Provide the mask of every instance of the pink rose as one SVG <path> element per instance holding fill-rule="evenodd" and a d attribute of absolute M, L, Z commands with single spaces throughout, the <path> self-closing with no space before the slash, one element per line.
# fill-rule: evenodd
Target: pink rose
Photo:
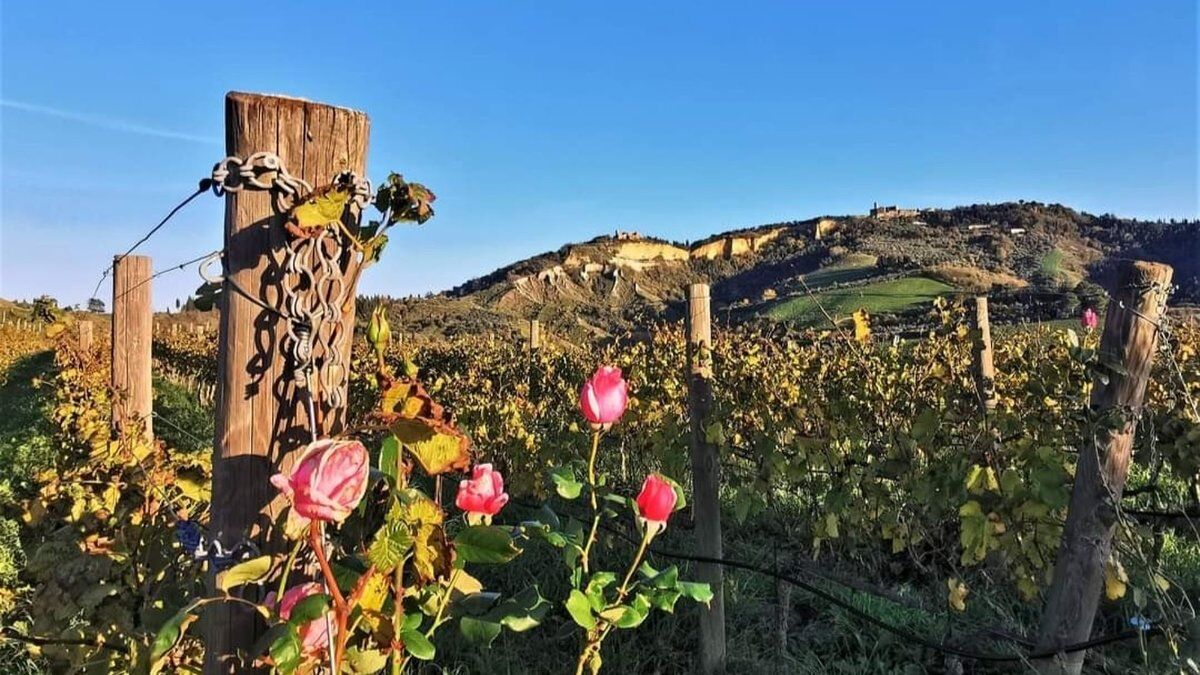
<path fill-rule="evenodd" d="M 491 464 L 480 464 L 475 466 L 471 478 L 461 481 L 455 502 L 458 507 L 468 514 L 470 520 L 489 520 L 509 501 L 509 495 L 504 492 L 504 482 L 501 473 L 494 470 Z"/>
<path fill-rule="evenodd" d="M 657 474 L 651 474 L 646 477 L 641 491 L 636 500 L 643 525 L 648 528 L 653 527 L 654 535 L 666 528 L 666 522 L 674 510 L 677 500 L 677 495 L 673 486 Z"/>
<path fill-rule="evenodd" d="M 271 476 L 271 482 L 291 500 L 294 514 L 305 519 L 339 523 L 346 519 L 363 497 L 367 488 L 369 472 L 369 454 L 361 442 L 327 439 L 314 442 L 306 446 L 289 476 L 282 473 Z"/>
<path fill-rule="evenodd" d="M 309 655 L 317 654 L 327 649 L 328 641 L 328 624 L 325 617 L 321 617 L 308 622 L 298 628 L 298 632 L 301 639 L 303 652 Z M 300 586 L 294 586 L 286 591 L 277 609 L 282 619 L 288 620 L 296 604 L 309 596 L 323 593 L 323 585 L 317 582 L 311 582 Z M 269 606 L 275 603 L 275 592 L 270 592 L 265 602 Z M 332 611 L 328 615 L 332 621 Z"/>
<path fill-rule="evenodd" d="M 1089 331 L 1095 329 L 1098 325 L 1098 314 L 1090 307 L 1084 310 L 1081 316 L 1080 321 L 1082 326 Z"/>
<path fill-rule="evenodd" d="M 628 403 L 627 383 L 622 378 L 621 369 L 610 366 L 601 366 L 583 386 L 580 393 L 580 408 L 583 415 L 593 426 L 610 425 L 619 420 L 625 411 Z"/>

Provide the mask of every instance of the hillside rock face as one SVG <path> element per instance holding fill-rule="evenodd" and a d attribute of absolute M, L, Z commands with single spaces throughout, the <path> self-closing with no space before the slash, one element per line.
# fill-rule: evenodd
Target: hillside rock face
<path fill-rule="evenodd" d="M 1133 256 L 1174 264 L 1180 290 L 1172 302 L 1200 301 L 1200 257 L 1195 254 L 1200 236 L 1200 222 L 1154 222 L 1082 213 L 1061 205 L 1032 202 L 1010 202 L 943 209 L 887 210 L 874 216 L 828 216 L 730 231 L 687 246 L 630 232 L 620 232 L 524 259 L 468 282 L 425 304 L 443 314 L 457 312 L 447 325 L 498 325 L 538 316 L 551 331 L 586 325 L 590 331 L 615 334 L 661 318 L 678 318 L 687 283 L 710 282 L 717 307 L 749 319 L 811 287 L 808 275 L 823 271 L 816 279 L 839 286 L 859 286 L 886 278 L 920 275 L 936 277 L 963 291 L 984 292 L 991 289 L 1058 291 L 1074 288 L 1084 282 L 1104 283 L 1114 260 Z M 877 261 L 859 271 L 845 267 L 856 256 Z"/>
<path fill-rule="evenodd" d="M 724 236 L 707 243 L 695 245 L 690 251 L 690 257 L 694 259 L 704 259 L 711 260 L 720 258 L 727 259 L 755 252 L 784 233 L 786 228 L 781 227 L 758 234 Z"/>

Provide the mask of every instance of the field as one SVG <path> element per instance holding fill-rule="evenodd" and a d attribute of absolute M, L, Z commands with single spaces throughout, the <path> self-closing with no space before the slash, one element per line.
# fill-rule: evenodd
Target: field
<path fill-rule="evenodd" d="M 782 300 L 768 310 L 767 315 L 773 319 L 793 321 L 801 325 L 815 325 L 825 322 L 825 312 L 836 318 L 847 318 L 857 310 L 864 309 L 871 313 L 894 313 L 910 309 L 930 302 L 941 295 L 954 291 L 953 286 L 925 276 L 914 276 L 842 288 L 819 291 Z M 861 278 L 871 271 L 865 267 L 849 267 L 842 269 L 832 269 L 811 275 L 819 286 Z"/>
<path fill-rule="evenodd" d="M 818 335 L 781 339 L 746 328 L 718 331 L 714 344 L 715 414 L 705 436 L 718 446 L 722 468 L 726 614 L 730 673 L 1012 672 L 1021 669 L 1023 641 L 1008 637 L 1035 635 L 1069 495 L 1074 452 L 1086 432 L 1088 377 L 1098 336 L 1060 326 L 997 330 L 997 409 L 984 418 L 978 412 L 965 307 L 943 302 L 930 304 L 935 334 L 897 346 Z M 0 453 L 0 606 L 15 634 L 50 639 L 40 646 L 14 639 L 0 643 L 6 673 L 52 672 L 98 659 L 111 672 L 126 672 L 172 611 L 199 588 L 200 570 L 172 534 L 179 513 L 203 523 L 208 511 L 208 442 L 213 436 L 212 407 L 201 388 L 213 379 L 216 345 L 211 335 L 169 329 L 156 336 L 155 426 L 163 445 L 130 464 L 107 441 L 104 347 L 80 354 L 68 329 L 50 340 L 41 331 L 7 331 Z M 578 387 L 601 362 L 621 366 L 633 395 L 625 416 L 605 438 L 597 464 L 612 494 L 633 494 L 648 471 L 690 481 L 681 326 L 662 323 L 644 340 L 577 345 L 552 338 L 533 355 L 522 344 L 482 335 L 391 345 L 384 354 L 389 371 L 415 374 L 473 444 L 475 457 L 502 470 L 512 500 L 496 519 L 507 526 L 553 518 L 586 523 L 587 505 L 568 498 L 547 473 L 585 461 L 589 434 L 578 422 Z M 1150 621 L 1161 632 L 1092 649 L 1086 672 L 1167 672 L 1189 652 L 1187 598 L 1200 593 L 1200 547 L 1188 526 L 1152 515 L 1190 510 L 1200 421 L 1183 402 L 1200 393 L 1200 330 L 1192 323 L 1178 323 L 1150 382 L 1148 432 L 1139 435 L 1122 530 L 1095 630 L 1104 635 L 1128 633 L 1130 621 Z M 440 631 L 432 642 L 442 672 L 563 672 L 578 652 L 578 620 L 561 603 L 573 590 L 555 546 L 530 540 L 514 560 L 472 571 L 482 587 L 516 597 L 534 581 L 547 609 L 529 633 L 504 630 L 483 650 L 457 629 Z M 650 614 L 641 630 L 617 631 L 604 645 L 604 666 L 615 672 L 680 672 L 696 655 L 695 608 L 681 604 L 675 612 Z M 693 521 L 685 508 L 647 554 L 654 568 L 677 564 L 681 580 L 695 578 Z M 351 427 L 366 429 L 377 400 L 372 350 L 358 342 L 350 390 Z M 875 309 L 927 302 L 944 288 L 933 280 L 914 278 L 876 283 Z M 617 568 L 632 552 L 631 521 L 616 518 L 600 531 L 593 564 Z M 830 313 L 848 313 L 864 295 L 838 295 L 836 289 L 819 294 Z M 194 661 L 200 644 L 188 633 L 171 652 L 181 670 Z M 384 467 L 378 432 L 365 431 L 373 463 Z M 132 653 L 96 647 L 99 642 L 131 646 Z M 993 428 L 1003 441 L 994 446 L 980 424 Z"/>

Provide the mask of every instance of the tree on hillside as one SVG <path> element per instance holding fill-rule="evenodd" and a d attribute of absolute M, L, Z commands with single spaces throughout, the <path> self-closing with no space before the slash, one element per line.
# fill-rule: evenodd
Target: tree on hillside
<path fill-rule="evenodd" d="M 88 300 L 87 305 L 87 311 L 94 313 L 101 313 L 105 312 L 106 308 L 104 301 L 99 298 L 93 297 Z"/>

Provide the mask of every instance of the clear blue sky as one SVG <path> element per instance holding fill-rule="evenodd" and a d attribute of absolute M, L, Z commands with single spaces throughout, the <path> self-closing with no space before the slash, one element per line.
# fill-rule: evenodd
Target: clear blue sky
<path fill-rule="evenodd" d="M 193 187 L 223 153 L 222 97 L 228 89 L 283 93 L 366 110 L 373 118 L 369 171 L 376 180 L 395 169 L 438 193 L 436 219 L 395 236 L 383 263 L 368 273 L 362 290 L 398 294 L 444 289 L 516 259 L 620 227 L 686 241 L 731 228 L 825 214 L 862 213 L 875 200 L 917 207 L 1023 199 L 1061 202 L 1087 211 L 1150 217 L 1197 217 L 1197 13 L 1195 0 L 1116 2 L 779 2 L 502 2 L 368 3 L 3 3 L 0 125 L 0 296 L 28 298 L 46 291 L 71 304 L 85 301 L 103 268 Z M 220 246 L 221 204 L 206 196 L 144 247 L 160 269 Z M 177 272 L 156 282 L 156 305 L 164 307 L 200 284 L 194 272 Z"/>

